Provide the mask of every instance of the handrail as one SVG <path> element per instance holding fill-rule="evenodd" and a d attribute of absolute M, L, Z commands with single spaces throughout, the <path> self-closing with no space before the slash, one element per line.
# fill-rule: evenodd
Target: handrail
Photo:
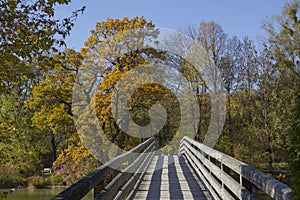
<path fill-rule="evenodd" d="M 292 191 L 288 186 L 273 178 L 259 171 L 236 159 L 193 140 L 187 137 L 185 137 L 181 140 L 179 153 L 185 156 L 191 165 L 207 187 L 215 199 L 220 199 L 224 200 L 231 199 L 249 199 L 253 200 L 257 198 L 251 193 L 252 189 L 252 185 L 254 185 L 259 189 L 275 199 L 282 200 L 286 200 L 290 199 Z"/>
<path fill-rule="evenodd" d="M 131 150 L 125 153 L 114 158 L 92 172 L 72 185 L 68 188 L 57 195 L 51 200 L 78 200 L 82 198 L 87 194 L 94 188 L 94 195 L 95 199 L 110 199 L 114 198 L 118 199 L 122 199 L 127 196 L 133 197 L 138 187 L 141 178 L 144 174 L 146 169 L 159 146 L 158 141 L 153 137 L 152 137 L 137 146 Z M 130 163 L 125 169 L 120 171 L 117 175 L 114 169 L 118 169 L 118 168 L 125 163 Z M 108 183 L 106 183 L 106 178 L 113 175 L 113 179 Z"/>

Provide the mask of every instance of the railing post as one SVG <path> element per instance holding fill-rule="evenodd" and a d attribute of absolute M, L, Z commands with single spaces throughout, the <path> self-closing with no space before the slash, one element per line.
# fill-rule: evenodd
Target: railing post
<path fill-rule="evenodd" d="M 223 172 L 223 166 L 222 157 L 221 159 L 221 163 L 220 161 L 221 165 L 220 179 L 221 181 L 221 197 L 223 197 L 224 189 L 224 184 L 222 172 Z"/>
<path fill-rule="evenodd" d="M 252 183 L 243 177 L 242 176 L 241 174 L 240 177 L 240 182 L 241 186 L 242 186 L 247 189 L 251 194 L 252 192 Z"/>
<path fill-rule="evenodd" d="M 95 199 L 97 195 L 104 189 L 105 185 L 104 181 L 100 182 L 99 184 L 94 187 L 94 197 Z"/>

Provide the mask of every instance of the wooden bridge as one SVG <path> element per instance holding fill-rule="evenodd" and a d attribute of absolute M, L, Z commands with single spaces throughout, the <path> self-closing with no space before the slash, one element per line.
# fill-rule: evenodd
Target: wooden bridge
<path fill-rule="evenodd" d="M 153 200 L 162 199 L 214 199 L 218 200 L 245 199 L 253 200 L 258 199 L 255 195 L 254 191 L 259 191 L 266 194 L 274 199 L 282 200 L 286 200 L 290 199 L 292 191 L 288 186 L 240 161 L 193 140 L 185 136 L 181 141 L 179 154 L 175 156 L 161 154 L 158 150 L 159 146 L 156 139 L 151 138 L 129 151 L 109 161 L 56 196 L 52 200 L 72 200 L 81 199 L 94 188 L 94 199 L 149 199 Z M 123 166 L 121 171 L 113 170 L 120 167 Z"/>

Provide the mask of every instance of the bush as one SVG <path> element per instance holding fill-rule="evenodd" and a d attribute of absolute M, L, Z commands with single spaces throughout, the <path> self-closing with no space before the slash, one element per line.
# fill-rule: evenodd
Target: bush
<path fill-rule="evenodd" d="M 27 180 L 23 177 L 17 174 L 1 174 L 0 177 L 0 188 L 15 188 L 19 186 L 21 186 L 26 187 L 28 184 Z"/>
<path fill-rule="evenodd" d="M 65 179 L 66 175 L 61 173 L 59 173 L 55 174 L 46 176 L 36 176 L 28 178 L 29 184 L 29 186 L 37 188 L 43 188 L 51 186 L 62 185 L 62 181 Z"/>
<path fill-rule="evenodd" d="M 51 184 L 50 177 L 46 176 L 48 177 L 40 176 L 34 176 L 36 177 L 31 177 L 27 180 L 29 180 L 29 186 L 31 186 L 37 188 L 43 188 L 51 186 Z"/>
<path fill-rule="evenodd" d="M 57 173 L 53 175 L 52 175 L 49 177 L 50 179 L 51 184 L 54 185 L 62 185 L 63 180 L 65 179 L 67 175 L 62 173 Z"/>

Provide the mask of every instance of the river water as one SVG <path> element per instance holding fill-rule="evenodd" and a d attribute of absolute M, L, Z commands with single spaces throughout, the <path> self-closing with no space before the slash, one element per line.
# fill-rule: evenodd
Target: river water
<path fill-rule="evenodd" d="M 49 189 L 21 189 L 13 191 L 8 193 L 7 200 L 49 200 L 59 193 L 60 192 L 64 190 L 66 188 L 53 188 Z M 94 199 L 93 196 L 93 191 L 92 191 L 84 198 L 82 199 L 86 200 L 90 200 Z M 11 191 L 8 189 L 1 189 L 0 192 L 0 200 L 3 191 Z"/>

